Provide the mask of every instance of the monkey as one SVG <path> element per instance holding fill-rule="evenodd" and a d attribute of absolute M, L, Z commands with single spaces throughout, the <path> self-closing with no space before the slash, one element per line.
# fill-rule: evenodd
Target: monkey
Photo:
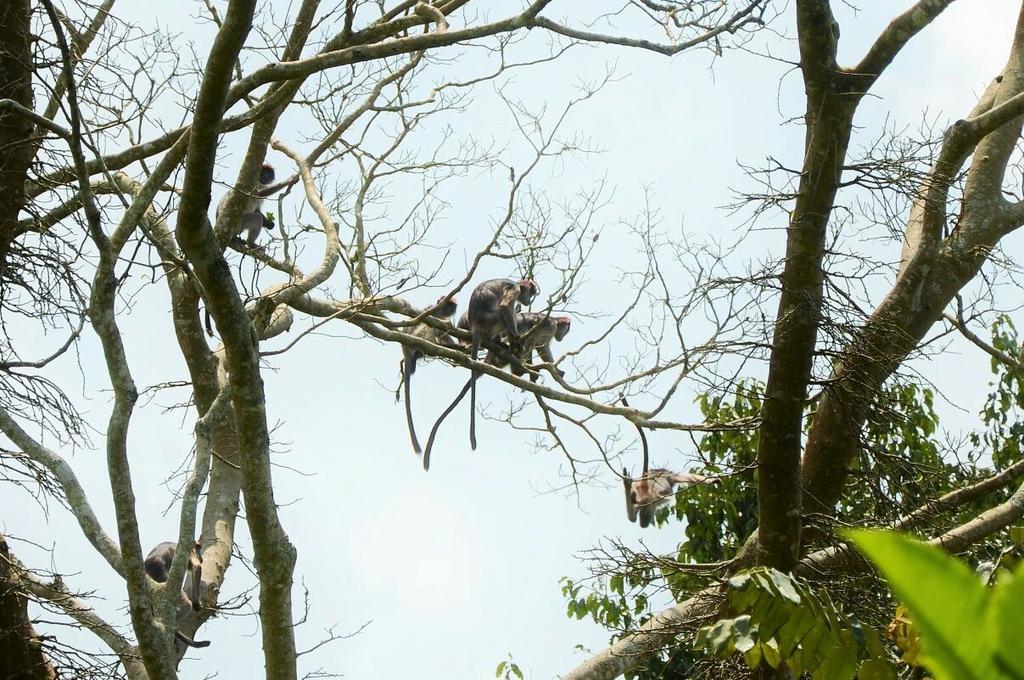
<path fill-rule="evenodd" d="M 190 592 L 182 591 L 183 599 L 178 608 L 177 618 L 180 619 L 187 615 L 189 609 L 196 611 L 201 610 L 201 592 L 202 558 L 200 552 L 201 544 L 196 541 L 190 554 L 188 570 L 190 579 Z M 145 570 L 148 576 L 158 583 L 165 583 L 168 579 L 168 575 L 177 547 L 175 542 L 163 542 L 154 547 L 147 556 L 144 561 Z M 197 641 L 190 638 L 176 629 L 175 638 L 188 647 L 201 648 L 209 646 L 211 641 Z"/>
<path fill-rule="evenodd" d="M 522 346 L 518 353 L 497 343 L 502 348 L 489 349 L 485 362 L 503 369 L 511 364 L 513 373 L 520 377 L 526 370 L 523 366 L 532 358 L 532 354 L 535 349 L 545 362 L 554 365 L 554 360 L 549 347 L 552 338 L 561 341 L 569 331 L 571 321 L 569 317 L 550 317 L 543 314 L 527 313 L 516 314 L 517 325 L 521 333 Z M 425 470 L 429 465 L 429 453 L 440 424 L 466 395 L 470 388 L 470 382 L 467 382 L 453 402 L 435 423 L 428 441 L 425 457 Z M 464 313 L 459 321 L 458 328 L 468 328 L 468 316 Z M 531 370 L 531 382 L 535 382 L 540 374 Z M 560 377 L 564 377 L 564 371 L 553 367 Z"/>
<path fill-rule="evenodd" d="M 470 329 L 468 313 L 463 313 L 460 317 L 455 327 L 468 333 Z M 469 348 L 470 344 L 469 342 L 458 339 L 456 341 L 461 348 L 465 349 Z"/>
<path fill-rule="evenodd" d="M 244 244 L 251 248 L 258 247 L 256 241 L 263 228 L 271 231 L 275 224 L 262 213 L 262 205 L 266 197 L 270 196 L 283 187 L 273 185 L 275 177 L 275 170 L 271 164 L 264 162 L 261 168 L 257 186 L 252 195 L 246 195 L 243 200 L 239 218 L 239 223 L 234 232 L 233 242 L 237 244 Z M 216 212 L 216 220 L 220 218 L 229 193 L 221 199 Z M 247 239 L 243 242 L 239 236 L 243 231 L 247 231 Z"/>
<path fill-rule="evenodd" d="M 522 312 L 516 315 L 517 325 L 521 333 L 521 352 L 515 357 L 499 357 L 493 351 L 488 354 L 488 362 L 502 368 L 511 364 L 512 373 L 518 377 L 525 372 L 524 365 L 531 361 L 535 349 L 543 361 L 552 365 L 552 370 L 556 372 L 560 378 L 564 378 L 564 371 L 554 367 L 554 358 L 550 350 L 551 339 L 562 341 L 570 330 L 571 320 L 568 316 L 553 317 L 540 313 Z M 540 373 L 530 370 L 530 381 L 535 383 Z"/>
<path fill-rule="evenodd" d="M 508 334 L 512 355 L 517 356 L 523 351 L 520 346 L 521 338 L 516 320 L 517 304 L 529 306 L 540 291 L 539 286 L 532 280 L 491 279 L 480 283 L 472 292 L 466 314 L 466 325 L 471 335 L 470 358 L 477 361 L 479 349 L 483 340 L 498 341 L 503 333 Z M 475 408 L 477 371 L 473 369 L 467 384 L 434 424 L 423 457 L 424 470 L 429 470 L 429 462 L 433 441 L 442 422 L 455 409 L 469 388 L 471 395 L 471 405 L 469 437 L 472 451 L 476 449 L 475 425 Z"/>
<path fill-rule="evenodd" d="M 677 484 L 683 488 L 696 484 L 706 483 L 714 485 L 720 484 L 720 480 L 693 473 L 678 473 L 662 468 L 648 469 L 649 463 L 648 443 L 644 431 L 639 425 L 635 425 L 639 433 L 643 449 L 643 469 L 641 477 L 633 481 L 627 469 L 623 468 L 622 475 L 625 494 L 627 514 L 630 522 L 636 522 L 638 518 L 641 528 L 645 528 L 653 522 L 657 508 L 664 504 L 673 494 Z M 623 396 L 621 402 L 628 408 L 628 403 Z"/>
<path fill-rule="evenodd" d="M 403 358 L 401 367 L 404 381 L 404 398 L 407 424 L 414 452 L 418 455 L 422 452 L 416 433 L 412 414 L 411 399 L 411 382 L 412 376 L 415 372 L 418 359 L 424 355 L 421 351 L 412 347 L 402 345 Z M 447 347 L 458 347 L 458 345 L 447 332 L 433 328 L 423 323 L 419 323 L 408 331 L 410 334 L 433 343 Z M 430 315 L 441 320 L 450 320 L 454 315 L 457 308 L 457 303 L 453 298 L 440 297 L 436 304 L 436 308 Z"/>

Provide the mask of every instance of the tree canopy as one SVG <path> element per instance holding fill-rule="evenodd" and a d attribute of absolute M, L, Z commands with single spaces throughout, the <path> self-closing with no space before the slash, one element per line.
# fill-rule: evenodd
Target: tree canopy
<path fill-rule="evenodd" d="M 788 676 L 887 678 L 919 673 L 1015 677 L 1012 600 L 1024 510 L 1019 414 L 1024 405 L 1017 233 L 1024 220 L 1019 143 L 1024 117 L 1024 9 L 1009 0 L 981 8 L 944 0 L 865 8 L 822 0 L 628 0 L 618 3 L 344 0 L 194 2 L 172 10 L 110 0 L 7 0 L 0 24 L 0 508 L 0 677 L 161 677 L 264 674 L 275 679 L 337 674 L 496 677 L 632 678 Z M 423 436 L 472 374 L 477 376 L 478 452 L 466 445 L 466 405 L 439 425 L 429 475 L 409 443 L 402 398 Z M 985 645 L 942 646 L 946 620 L 976 605 L 991 614 L 973 630 Z M 501 308 L 472 307 L 484 280 L 536 281 L 537 296 L 497 295 Z M 146 566 L 149 549 L 165 540 L 177 545 L 166 576 Z M 920 542 L 856 531 L 850 528 L 908 531 Z M 556 339 L 538 333 L 562 318 Z M 922 605 L 947 593 L 946 610 Z"/>

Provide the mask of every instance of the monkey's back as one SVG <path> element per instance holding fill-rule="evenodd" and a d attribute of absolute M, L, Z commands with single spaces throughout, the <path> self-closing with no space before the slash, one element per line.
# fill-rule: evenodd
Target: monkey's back
<path fill-rule="evenodd" d="M 145 570 L 150 577 L 154 580 L 161 583 L 166 582 L 168 578 L 168 573 L 176 551 L 176 544 L 169 542 L 163 542 L 154 547 L 147 556 L 144 562 Z"/>
<path fill-rule="evenodd" d="M 496 326 L 502 326 L 501 318 L 498 307 L 505 293 L 510 289 L 517 286 L 516 282 L 505 278 L 484 281 L 475 288 L 471 295 L 467 311 L 469 327 L 484 328 L 492 329 Z"/>

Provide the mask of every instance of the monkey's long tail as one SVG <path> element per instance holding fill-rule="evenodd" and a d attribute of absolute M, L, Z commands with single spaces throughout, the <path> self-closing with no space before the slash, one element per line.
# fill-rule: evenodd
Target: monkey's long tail
<path fill-rule="evenodd" d="M 473 383 L 472 377 L 464 386 L 460 392 L 454 400 L 438 418 L 432 428 L 425 448 L 423 452 L 423 466 L 425 471 L 429 471 L 430 456 L 435 438 L 440 426 L 445 419 L 457 406 L 466 395 Z"/>
<path fill-rule="evenodd" d="M 198 648 L 202 648 L 207 647 L 211 644 L 210 641 L 197 641 L 188 637 L 179 631 L 175 630 L 175 637 L 181 642 L 189 647 Z"/>
<path fill-rule="evenodd" d="M 476 390 L 476 383 L 478 375 L 477 371 L 473 371 L 470 381 L 471 389 L 471 403 L 469 438 L 470 438 L 471 450 L 475 451 L 477 446 L 475 431 L 475 412 Z"/>
<path fill-rule="evenodd" d="M 643 430 L 640 426 L 635 423 L 633 424 L 637 429 L 642 443 L 643 451 L 643 465 L 641 479 L 646 478 L 649 470 L 649 456 L 647 439 Z M 625 396 L 621 396 L 621 402 L 625 407 L 630 408 Z"/>
<path fill-rule="evenodd" d="M 411 401 L 410 390 L 411 382 L 410 375 L 406 372 L 404 382 L 404 398 L 408 429 L 414 451 L 417 455 L 421 454 L 422 450 L 418 441 L 411 409 Z"/>

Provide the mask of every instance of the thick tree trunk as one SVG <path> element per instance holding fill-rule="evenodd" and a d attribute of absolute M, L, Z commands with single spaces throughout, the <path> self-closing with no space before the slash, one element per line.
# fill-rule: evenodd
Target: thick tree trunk
<path fill-rule="evenodd" d="M 0 109 L 0 297 L 2 297 L 11 245 L 17 235 L 19 215 L 25 204 L 25 181 L 33 153 L 31 141 L 34 126 L 26 118 L 11 111 Z M 29 0 L 6 0 L 0 8 L 0 100 L 9 99 L 27 109 L 32 110 L 32 65 L 30 20 L 31 10 Z"/>
<path fill-rule="evenodd" d="M 756 562 L 789 572 L 799 560 L 802 505 L 800 463 L 802 448 L 802 421 L 821 315 L 823 279 L 822 265 L 828 222 L 838 187 L 851 131 L 851 121 L 860 97 L 837 86 L 844 81 L 835 60 L 836 40 L 833 17 L 827 3 L 806 1 L 797 4 L 804 83 L 807 90 L 805 155 L 797 197 L 787 231 L 786 259 L 781 279 L 781 294 L 775 323 L 758 450 L 758 505 L 759 549 Z"/>
<path fill-rule="evenodd" d="M 39 637 L 32 626 L 27 610 L 28 600 L 24 595 L 10 559 L 9 548 L 4 537 L 0 534 L 0 678 L 18 678 L 24 680 L 53 680 L 57 677 L 53 668 L 43 652 Z"/>
<path fill-rule="evenodd" d="M 905 256 L 896 284 L 843 354 L 818 409 L 808 439 L 803 464 L 803 487 L 809 499 L 807 511 L 829 513 L 841 497 L 851 460 L 859 449 L 860 435 L 869 407 L 880 388 L 924 337 L 956 294 L 976 276 L 1000 238 L 1019 226 L 1020 204 L 1011 207 L 1000 194 L 1008 160 L 1020 136 L 1023 120 L 1019 116 L 989 133 L 975 148 L 968 147 L 953 153 L 949 168 L 941 157 L 928 181 L 935 183 L 937 173 L 955 174 L 968 152 L 973 151 L 973 162 L 967 177 L 961 217 L 950 236 L 943 241 L 941 231 L 946 215 L 946 192 L 936 199 L 922 197 L 916 212 L 924 212 L 923 218 L 911 220 L 908 230 L 916 228 L 920 234 L 911 234 L 919 244 Z M 992 84 L 968 122 L 954 126 L 954 132 L 1024 92 L 1024 12 L 1022 8 L 1009 61 L 1001 76 Z M 955 137 L 947 137 L 946 146 L 956 145 Z"/>

